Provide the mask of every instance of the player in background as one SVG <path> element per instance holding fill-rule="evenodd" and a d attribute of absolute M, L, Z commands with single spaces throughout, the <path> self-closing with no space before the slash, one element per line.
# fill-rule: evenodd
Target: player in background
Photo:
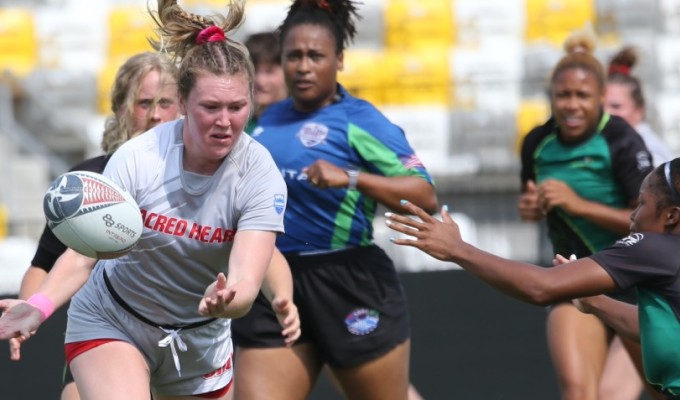
<path fill-rule="evenodd" d="M 260 32 L 249 35 L 245 40 L 244 43 L 248 50 L 255 70 L 254 87 L 254 110 L 253 115 L 246 127 L 245 131 L 250 134 L 257 125 L 257 121 L 264 110 L 272 104 L 286 98 L 287 96 L 287 90 L 281 64 L 281 54 L 279 37 L 277 32 Z"/>
<path fill-rule="evenodd" d="M 159 125 L 119 146 L 103 172 L 133 195 L 146 218 L 156 215 L 223 233 L 211 240 L 176 232 L 145 231 L 134 251 L 118 259 L 97 261 L 67 250 L 29 301 L 9 300 L 1 301 L 0 338 L 29 338 L 41 322 L 78 291 L 71 301 L 65 351 L 80 391 L 84 398 L 148 398 L 151 387 L 156 398 L 231 398 L 231 358 L 230 319 L 245 315 L 261 286 L 273 251 L 276 234 L 283 231 L 282 216 L 286 201 L 286 187 L 268 152 L 241 132 L 251 112 L 253 70 L 242 44 L 226 36 L 242 22 L 244 2 L 230 2 L 228 16 L 218 21 L 185 12 L 173 1 L 159 0 L 156 18 L 166 51 L 181 61 L 178 78 L 180 111 L 186 118 Z M 264 292 L 271 294 L 278 282 L 271 282 Z"/>
<path fill-rule="evenodd" d="M 634 47 L 626 46 L 614 55 L 609 63 L 605 104 L 605 111 L 613 115 L 619 116 L 628 122 L 640 134 L 651 154 L 655 166 L 670 161 L 672 157 L 669 148 L 654 131 L 646 120 L 646 103 L 640 80 L 631 73 L 638 60 L 637 52 Z"/>
<path fill-rule="evenodd" d="M 244 130 L 251 135 L 256 126 L 260 115 L 271 105 L 286 98 L 288 92 L 281 63 L 281 50 L 278 32 L 260 32 L 252 34 L 245 39 L 244 43 L 248 49 L 255 69 L 255 82 L 254 97 L 255 109 L 254 114 Z M 408 400 L 422 400 L 421 396 L 415 387 L 410 384 Z M 329 370 L 325 368 L 337 389 L 342 390 L 340 385 Z M 242 319 L 232 321 L 232 327 L 238 327 Z"/>
<path fill-rule="evenodd" d="M 260 296 L 249 314 L 234 327 L 234 337 L 238 350 L 236 354 L 236 397 L 246 399 L 299 399 L 308 396 L 323 366 L 328 364 L 347 398 L 406 399 L 409 385 L 410 328 L 405 296 L 393 264 L 383 251 L 372 243 L 372 221 L 378 202 L 392 209 L 400 209 L 399 203 L 391 200 L 393 194 L 404 196 L 434 212 L 437 202 L 431 178 L 410 147 L 403 132 L 371 105 L 350 95 L 337 81 L 337 71 L 342 68 L 343 50 L 355 34 L 354 19 L 356 11 L 354 1 L 294 1 L 281 27 L 282 63 L 290 97 L 268 107 L 260 117 L 252 136 L 271 152 L 287 183 L 290 197 L 285 217 L 287 233 L 277 238 L 277 246 L 288 260 L 294 277 L 294 294 L 303 327 L 301 339 L 291 348 L 285 348 L 273 330 L 277 322 Z"/>
<path fill-rule="evenodd" d="M 524 139 L 521 151 L 521 177 L 522 191 L 518 207 L 521 220 L 537 222 L 546 218 L 549 237 L 555 254 L 574 254 L 579 257 L 585 257 L 612 244 L 628 233 L 630 213 L 637 204 L 639 187 L 646 174 L 652 169 L 651 157 L 639 135 L 622 119 L 603 112 L 606 80 L 603 67 L 592 54 L 594 43 L 587 36 L 571 37 L 566 46 L 567 54 L 556 65 L 551 75 L 549 93 L 553 116 L 543 125 L 535 128 Z M 547 320 L 547 334 L 550 353 L 564 400 L 581 400 L 598 399 L 601 380 L 606 367 L 607 355 L 613 332 L 596 317 L 579 312 L 571 303 L 566 301 L 550 305 Z M 639 357 L 639 345 L 623 339 L 626 348 L 633 358 Z M 635 303 L 635 294 L 632 289 L 615 295 Z"/>

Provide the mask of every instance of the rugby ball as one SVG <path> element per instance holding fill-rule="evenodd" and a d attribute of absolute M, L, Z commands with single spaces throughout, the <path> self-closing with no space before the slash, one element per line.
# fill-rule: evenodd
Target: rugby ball
<path fill-rule="evenodd" d="M 72 171 L 61 175 L 54 181 L 44 196 L 43 209 L 49 227 L 57 238 L 65 245 L 81 254 L 94 258 L 103 259 L 117 258 L 129 252 L 137 243 L 141 235 L 143 227 L 140 209 L 133 197 L 110 179 L 98 173 L 87 171 Z"/>

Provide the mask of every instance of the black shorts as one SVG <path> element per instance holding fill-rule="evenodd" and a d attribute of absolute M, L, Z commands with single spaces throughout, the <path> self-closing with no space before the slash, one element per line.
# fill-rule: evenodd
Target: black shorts
<path fill-rule="evenodd" d="M 321 255 L 285 255 L 291 267 L 294 285 L 294 298 L 301 320 L 302 334 L 297 343 L 312 343 L 316 345 L 324 362 L 333 367 L 344 368 L 356 366 L 382 356 L 410 337 L 410 324 L 405 294 L 393 263 L 383 250 L 376 246 L 354 248 Z M 282 329 L 267 299 L 260 293 L 250 312 L 245 317 L 232 320 L 232 336 L 236 346 L 246 348 L 264 348 L 281 347 L 285 346 L 281 333 Z"/>
<path fill-rule="evenodd" d="M 67 362 L 64 365 L 62 377 L 62 388 L 69 384 L 74 382 L 74 379 L 69 366 Z"/>

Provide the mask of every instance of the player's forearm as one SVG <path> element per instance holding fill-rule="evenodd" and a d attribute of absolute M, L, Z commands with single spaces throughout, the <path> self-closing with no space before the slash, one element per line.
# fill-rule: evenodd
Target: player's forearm
<path fill-rule="evenodd" d="M 88 279 L 97 260 L 79 254 L 74 251 L 69 249 L 58 259 L 55 265 L 40 286 L 36 291 L 45 295 L 50 298 L 56 309 L 66 303 L 85 283 Z"/>
<path fill-rule="evenodd" d="M 545 272 L 543 268 L 511 260 L 504 259 L 476 248 L 466 243 L 456 253 L 451 260 L 459 265 L 469 272 L 495 288 L 508 295 L 522 301 L 538 305 L 546 305 L 551 303 L 555 300 L 541 276 Z"/>
<path fill-rule="evenodd" d="M 293 283 L 290 268 L 286 260 L 280 252 L 276 249 L 275 249 L 262 286 L 262 291 L 271 304 L 276 299 L 288 299 L 292 300 L 293 294 Z"/>
<path fill-rule="evenodd" d="M 581 209 L 579 216 L 613 232 L 619 233 L 622 237 L 626 235 L 630 232 L 630 216 L 633 209 L 616 209 L 597 202 L 586 201 Z"/>
<path fill-rule="evenodd" d="M 586 310 L 601 319 L 603 323 L 615 330 L 618 333 L 636 342 L 640 341 L 639 319 L 637 306 L 622 302 L 603 295 L 579 299 Z"/>
<path fill-rule="evenodd" d="M 47 273 L 44 269 L 31 265 L 26 271 L 22 279 L 21 285 L 19 293 L 19 299 L 26 299 L 36 292 L 45 279 L 47 275 Z"/>
<path fill-rule="evenodd" d="M 359 178 L 357 187 L 363 194 L 376 200 L 391 210 L 399 213 L 403 213 L 403 208 L 400 203 L 401 199 L 407 200 L 423 209 L 427 212 L 431 214 L 435 213 L 438 208 L 438 204 L 435 191 L 433 186 L 422 178 L 413 176 L 387 177 L 362 172 Z"/>

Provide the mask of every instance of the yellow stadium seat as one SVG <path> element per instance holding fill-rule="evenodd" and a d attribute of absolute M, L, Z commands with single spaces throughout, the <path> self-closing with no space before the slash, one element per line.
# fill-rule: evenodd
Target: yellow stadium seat
<path fill-rule="evenodd" d="M 111 92 L 118 69 L 122 65 L 122 61 L 117 61 L 115 62 L 109 62 L 100 69 L 97 79 L 97 110 L 99 114 L 106 115 L 112 114 L 111 105 Z"/>
<path fill-rule="evenodd" d="M 385 42 L 388 47 L 418 47 L 438 45 L 447 46 L 455 44 L 455 33 L 453 13 L 451 1 L 435 0 L 391 0 L 385 3 Z"/>
<path fill-rule="evenodd" d="M 37 66 L 39 58 L 38 41 L 35 28 L 33 15 L 29 9 L 15 8 L 0 8 L 0 75 L 7 70 L 20 77 L 25 76 L 29 73 Z"/>
<path fill-rule="evenodd" d="M 3 239 L 7 237 L 9 233 L 9 214 L 7 206 L 4 204 L 0 203 L 0 239 Z"/>
<path fill-rule="evenodd" d="M 382 67 L 386 60 L 385 53 L 381 50 L 360 49 L 362 50 L 346 50 L 344 53 L 343 70 L 339 72 L 338 77 L 339 82 L 353 95 L 368 101 L 376 105 L 384 104 L 385 100 L 386 76 Z"/>
<path fill-rule="evenodd" d="M 517 113 L 516 124 L 516 148 L 518 153 L 519 153 L 524 137 L 534 128 L 545 123 L 550 115 L 550 105 L 548 99 L 533 98 L 531 99 L 523 99 L 520 103 Z"/>
<path fill-rule="evenodd" d="M 525 38 L 529 41 L 545 40 L 557 46 L 561 46 L 568 35 L 573 31 L 581 29 L 587 26 L 594 25 L 596 21 L 596 11 L 594 0 L 525 0 L 526 23 Z"/>
<path fill-rule="evenodd" d="M 154 51 L 148 40 L 150 38 L 157 38 L 154 29 L 155 25 L 147 10 L 143 8 L 135 7 L 119 7 L 111 9 L 109 16 L 109 40 L 108 59 L 114 61 L 124 60 L 137 53 L 145 51 Z"/>
<path fill-rule="evenodd" d="M 385 92 L 384 103 L 394 105 L 417 105 L 430 104 L 447 105 L 451 104 L 452 83 L 448 59 L 448 49 L 443 47 L 435 46 L 434 47 L 414 49 L 408 51 L 393 49 L 386 51 L 383 64 L 373 67 L 380 73 L 385 75 Z"/>

